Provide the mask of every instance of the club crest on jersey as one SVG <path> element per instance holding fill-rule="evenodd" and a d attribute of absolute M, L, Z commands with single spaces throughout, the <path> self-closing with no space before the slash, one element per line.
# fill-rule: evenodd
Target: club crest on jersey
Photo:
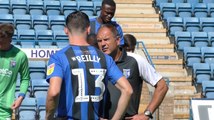
<path fill-rule="evenodd" d="M 47 68 L 47 75 L 51 75 L 53 72 L 55 67 L 55 63 L 50 64 Z"/>
<path fill-rule="evenodd" d="M 123 69 L 123 73 L 126 78 L 128 78 L 130 75 L 130 69 Z"/>
<path fill-rule="evenodd" d="M 16 65 L 16 61 L 14 60 L 10 60 L 10 65 L 13 69 Z"/>

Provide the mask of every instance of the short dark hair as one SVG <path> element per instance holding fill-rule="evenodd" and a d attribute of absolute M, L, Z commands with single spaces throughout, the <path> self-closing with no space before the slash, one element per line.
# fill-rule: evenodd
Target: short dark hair
<path fill-rule="evenodd" d="M 4 23 L 0 24 L 0 37 L 7 38 L 12 38 L 12 37 L 14 33 L 14 25 L 13 25 L 9 23 Z"/>
<path fill-rule="evenodd" d="M 116 8 L 116 2 L 115 4 L 114 0 L 103 0 L 102 5 L 102 6 L 106 5 L 106 4 Z"/>
<path fill-rule="evenodd" d="M 72 34 L 72 31 L 75 31 L 83 33 L 90 25 L 89 17 L 87 16 L 88 15 L 80 11 L 75 11 L 77 12 L 73 12 L 68 15 L 66 19 L 66 26 Z"/>
<path fill-rule="evenodd" d="M 125 34 L 124 36 L 124 40 L 125 46 L 135 46 L 136 44 L 136 39 L 133 35 L 129 34 Z"/>
<path fill-rule="evenodd" d="M 105 28 L 105 27 L 110 29 L 110 30 L 114 36 L 115 37 L 119 37 L 118 31 L 117 31 L 116 27 L 112 24 L 110 23 L 106 23 L 108 24 L 102 24 L 100 28 L 98 29 L 104 28 Z"/>

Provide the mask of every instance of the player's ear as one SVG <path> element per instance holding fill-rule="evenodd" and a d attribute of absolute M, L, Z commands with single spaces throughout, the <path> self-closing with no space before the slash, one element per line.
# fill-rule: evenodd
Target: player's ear
<path fill-rule="evenodd" d="M 87 27 L 86 32 L 87 30 L 87 35 L 91 34 L 90 33 L 91 27 L 89 27 L 91 26 Z"/>
<path fill-rule="evenodd" d="M 66 27 L 64 27 L 64 31 L 67 36 L 68 34 L 68 28 Z"/>

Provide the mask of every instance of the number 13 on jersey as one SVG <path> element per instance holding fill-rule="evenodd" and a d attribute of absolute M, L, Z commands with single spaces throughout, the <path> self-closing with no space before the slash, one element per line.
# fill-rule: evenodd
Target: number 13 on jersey
<path fill-rule="evenodd" d="M 72 69 L 72 73 L 73 75 L 77 75 L 78 77 L 78 96 L 75 97 L 75 102 L 89 102 L 89 100 L 90 98 L 92 102 L 98 102 L 102 100 L 103 98 L 103 94 L 105 90 L 105 86 L 103 82 L 101 81 L 103 80 L 106 73 L 106 69 L 89 69 L 90 74 L 94 75 L 98 75 L 97 79 L 95 81 L 95 86 L 96 88 L 100 88 L 101 91 L 99 95 L 86 95 L 85 90 L 85 79 L 84 70 L 81 68 L 77 68 L 79 69 Z"/>

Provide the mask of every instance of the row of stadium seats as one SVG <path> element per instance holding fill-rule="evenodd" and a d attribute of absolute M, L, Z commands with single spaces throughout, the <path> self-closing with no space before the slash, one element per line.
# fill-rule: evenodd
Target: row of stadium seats
<path fill-rule="evenodd" d="M 184 64 L 188 67 L 192 67 L 194 63 L 206 63 L 210 64 L 214 63 L 214 47 L 200 47 L 202 48 L 196 47 L 186 47 L 185 46 L 183 55 L 184 59 Z"/>
<path fill-rule="evenodd" d="M 61 15 L 48 15 L 50 16 L 44 15 L 19 15 L 3 14 L 4 15 L 0 15 L 0 22 L 3 23 L 13 23 L 17 30 L 18 29 L 28 29 L 43 30 L 54 29 L 63 30 L 64 28 L 65 20 L 65 16 Z"/>
<path fill-rule="evenodd" d="M 194 6 L 190 3 L 161 3 L 160 6 L 160 13 L 162 17 L 162 19 L 166 20 L 167 17 L 214 17 L 214 3 L 199 3 L 194 5 Z"/>
<path fill-rule="evenodd" d="M 21 30 L 16 30 L 14 34 L 12 43 L 18 47 L 21 48 L 60 48 L 64 47 L 68 45 L 68 38 L 64 31 L 65 30 L 33 30 L 19 29 Z"/>
<path fill-rule="evenodd" d="M 202 18 L 198 18 L 190 17 L 192 18 L 187 17 L 183 18 L 179 17 L 168 17 L 166 21 L 167 23 L 167 27 L 169 36 L 174 36 L 175 34 L 175 32 L 182 31 L 180 32 L 184 31 L 193 32 L 200 32 L 198 31 L 207 32 L 214 32 L 214 18 L 207 18 L 209 17 Z"/>
<path fill-rule="evenodd" d="M 193 5 L 200 3 L 214 3 L 214 0 L 155 0 L 155 7 L 158 7 L 159 8 L 161 3 L 191 3 Z"/>
<path fill-rule="evenodd" d="M 40 97 L 42 98 L 25 98 L 22 103 L 20 107 L 15 111 L 16 116 L 16 120 L 43 120 L 45 119 L 46 107 L 46 98 L 44 97 Z"/>
<path fill-rule="evenodd" d="M 31 79 L 30 82 L 30 84 L 27 91 L 26 96 L 27 98 L 31 97 L 29 98 L 36 98 L 45 97 L 47 96 L 47 92 L 49 85 L 46 81 L 46 79 Z M 17 98 L 19 93 L 20 87 L 20 79 L 17 79 L 16 88 L 15 94 L 15 98 Z"/>
<path fill-rule="evenodd" d="M 175 32 L 175 42 L 176 50 L 183 51 L 184 47 L 213 47 L 214 45 L 214 32 Z"/>
<path fill-rule="evenodd" d="M 210 63 L 194 63 L 193 66 L 192 73 L 195 86 L 202 86 L 202 95 L 206 98 L 214 98 L 214 63 L 208 64 Z"/>
<path fill-rule="evenodd" d="M 100 14 L 101 1 L 80 1 L 82 0 L 76 1 L 56 1 L 52 0 L 48 1 L 30 0 L 0 0 L 0 13 L 3 14 L 22 14 L 41 15 L 63 15 L 67 16 L 70 13 L 77 10 L 82 11 L 89 15 L 90 16 L 96 16 Z"/>

